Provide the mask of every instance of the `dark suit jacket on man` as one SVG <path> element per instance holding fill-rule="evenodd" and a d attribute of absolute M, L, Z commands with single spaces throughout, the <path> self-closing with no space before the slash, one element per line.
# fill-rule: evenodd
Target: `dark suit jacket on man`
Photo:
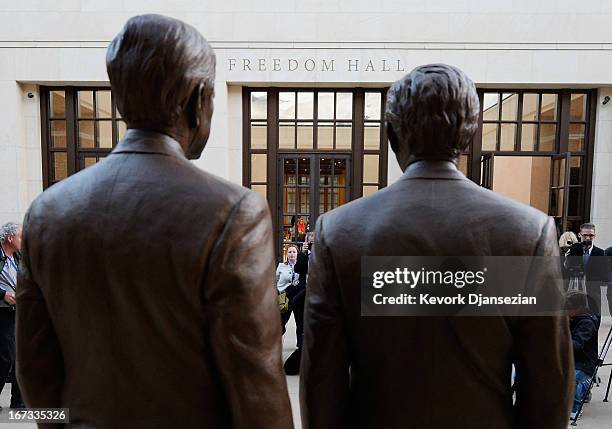
<path fill-rule="evenodd" d="M 522 428 L 566 429 L 574 381 L 571 344 L 567 316 L 507 318 L 501 317 L 361 317 L 360 287 L 361 257 L 367 255 L 423 256 L 442 255 L 549 256 L 558 261 L 558 249 L 554 221 L 537 210 L 515 202 L 478 186 L 464 177 L 451 162 L 422 162 L 412 163 L 397 182 L 367 198 L 359 199 L 319 217 L 306 297 L 304 349 L 302 359 L 301 401 L 303 429 L 376 428 Z M 516 365 L 518 376 L 517 405 L 513 407 L 511 384 L 511 363 Z M 560 278 L 560 265 L 555 263 L 542 268 L 541 276 Z"/>
<path fill-rule="evenodd" d="M 601 314 L 601 286 L 607 286 L 609 276 L 608 263 L 604 250 L 594 245 L 585 267 L 585 272 L 587 292 L 589 297 L 589 305 L 594 314 L 600 316 Z"/>
<path fill-rule="evenodd" d="M 68 407 L 71 420 L 87 422 L 98 428 L 292 428 L 291 412 L 281 360 L 280 327 L 272 262 L 274 258 L 269 211 L 264 198 L 201 170 L 186 159 L 178 142 L 161 134 L 131 130 L 105 160 L 49 188 L 32 205 L 25 219 L 23 263 L 19 278 L 17 302 L 18 377 L 28 407 Z"/>

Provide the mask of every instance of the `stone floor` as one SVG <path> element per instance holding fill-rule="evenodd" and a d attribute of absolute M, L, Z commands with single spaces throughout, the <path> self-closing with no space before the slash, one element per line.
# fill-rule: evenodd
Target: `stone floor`
<path fill-rule="evenodd" d="M 612 425 L 612 392 L 610 396 L 610 402 L 604 403 L 602 401 L 605 394 L 606 385 L 612 366 L 609 366 L 600 371 L 600 375 L 602 382 L 598 387 L 594 385 L 593 392 L 593 398 L 591 402 L 585 405 L 583 416 L 578 422 L 578 429 L 599 429 L 610 428 Z M 301 428 L 299 402 L 299 376 L 289 376 L 287 378 L 289 393 L 291 401 L 295 425 L 295 429 Z M 284 359 L 286 359 L 295 347 L 295 326 L 292 318 L 287 327 L 287 332 L 284 339 L 283 350 Z M 602 326 L 600 330 L 600 348 L 603 343 L 605 338 L 612 324 L 612 318 L 606 316 L 602 322 Z M 0 404 L 6 413 L 10 400 L 9 394 L 10 390 L 10 385 L 6 385 L 0 397 Z M 19 429 L 34 429 L 37 427 L 32 424 L 16 424 L 0 423 L 0 429 L 10 428 L 15 427 Z M 610 350 L 606 361 L 612 363 L 612 350 Z"/>

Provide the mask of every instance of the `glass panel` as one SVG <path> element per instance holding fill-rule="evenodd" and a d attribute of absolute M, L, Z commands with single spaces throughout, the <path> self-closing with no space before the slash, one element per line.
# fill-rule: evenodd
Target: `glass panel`
<path fill-rule="evenodd" d="M 67 177 L 67 154 L 64 152 L 52 152 L 53 179 L 53 181 L 58 181 L 63 179 Z"/>
<path fill-rule="evenodd" d="M 117 121 L 117 126 L 118 138 L 120 141 L 124 137 L 127 130 L 127 128 L 125 122 L 121 121 Z"/>
<path fill-rule="evenodd" d="M 586 94 L 571 94 L 570 119 L 572 121 L 586 121 L 586 103 L 587 99 Z"/>
<path fill-rule="evenodd" d="M 252 92 L 251 95 L 250 105 L 251 111 L 251 119 L 267 119 L 267 92 Z"/>
<path fill-rule="evenodd" d="M 345 187 L 347 183 L 346 182 L 346 159 L 334 159 L 334 169 L 333 184 L 334 186 Z"/>
<path fill-rule="evenodd" d="M 267 186 L 265 185 L 251 185 L 251 189 L 255 192 L 261 195 L 265 199 L 267 199 Z"/>
<path fill-rule="evenodd" d="M 581 208 L 582 195 L 583 187 L 570 187 L 569 190 L 568 212 L 568 216 L 579 216 L 581 212 L 580 208 Z"/>
<path fill-rule="evenodd" d="M 365 123 L 364 126 L 364 149 L 369 150 L 378 150 L 380 147 L 380 139 L 381 141 L 380 132 L 380 128 L 379 124 Z"/>
<path fill-rule="evenodd" d="M 493 151 L 497 150 L 497 134 L 498 124 L 483 124 L 482 146 L 482 150 L 487 151 Z"/>
<path fill-rule="evenodd" d="M 297 215 L 295 219 L 295 229 L 297 234 L 296 241 L 301 242 L 305 240 L 306 233 L 309 232 L 310 228 L 309 220 L 309 216 L 305 215 Z"/>
<path fill-rule="evenodd" d="M 284 212 L 289 214 L 290 213 L 296 213 L 296 203 L 297 195 L 296 188 L 292 187 L 285 187 L 284 190 L 283 202 Z"/>
<path fill-rule="evenodd" d="M 460 155 L 458 164 L 458 168 L 466 177 L 468 174 L 468 168 L 469 156 L 467 155 Z"/>
<path fill-rule="evenodd" d="M 350 123 L 337 123 L 335 133 L 336 131 L 336 149 L 351 149 L 352 137 L 352 127 Z"/>
<path fill-rule="evenodd" d="M 540 130 L 539 151 L 554 151 L 556 146 L 555 147 L 556 137 L 556 124 L 549 124 L 541 123 L 540 126 Z"/>
<path fill-rule="evenodd" d="M 298 92 L 298 119 L 308 119 L 313 120 L 314 104 L 314 92 Z"/>
<path fill-rule="evenodd" d="M 504 93 L 502 96 L 502 120 L 513 121 L 517 119 L 518 103 L 518 94 L 514 93 Z"/>
<path fill-rule="evenodd" d="M 537 112 L 538 114 L 538 94 L 528 93 L 523 94 L 522 119 L 524 121 L 537 121 L 538 119 Z"/>
<path fill-rule="evenodd" d="M 323 123 L 318 123 L 317 136 L 318 139 L 317 144 L 319 149 L 333 149 L 333 133 L 334 131 L 333 124 Z"/>
<path fill-rule="evenodd" d="M 295 149 L 295 124 L 289 124 L 281 123 L 279 127 L 279 148 L 286 149 Z"/>
<path fill-rule="evenodd" d="M 84 168 L 90 167 L 91 166 L 97 163 L 97 157 L 84 157 Z"/>
<path fill-rule="evenodd" d="M 112 116 L 111 91 L 96 91 L 96 96 L 97 118 L 111 118 Z"/>
<path fill-rule="evenodd" d="M 251 182 L 265 182 L 267 179 L 267 154 L 251 154 Z"/>
<path fill-rule="evenodd" d="M 485 93 L 483 101 L 483 120 L 487 121 L 488 120 L 495 121 L 499 120 L 499 93 Z"/>
<path fill-rule="evenodd" d="M 334 115 L 334 93 L 330 92 L 319 92 L 318 95 L 318 111 L 317 115 L 319 119 L 333 119 Z"/>
<path fill-rule="evenodd" d="M 303 188 L 298 188 L 298 207 L 299 213 L 304 214 L 310 214 L 310 204 L 309 206 L 310 198 L 310 188 L 305 188 L 301 187 Z"/>
<path fill-rule="evenodd" d="M 558 196 L 557 206 L 557 210 L 555 214 L 555 215 L 560 217 L 563 215 L 564 203 L 565 190 L 562 188 L 556 191 L 556 195 Z"/>
<path fill-rule="evenodd" d="M 557 184 L 557 186 L 565 186 L 566 168 L 566 160 L 563 158 L 558 161 L 559 167 L 559 176 Z"/>
<path fill-rule="evenodd" d="M 331 186 L 332 182 L 332 168 L 333 158 L 321 158 L 319 164 L 319 182 L 321 186 Z"/>
<path fill-rule="evenodd" d="M 582 163 L 583 157 L 579 156 L 574 156 L 570 158 L 570 176 L 569 185 L 578 185 L 582 184 Z"/>
<path fill-rule="evenodd" d="M 296 173 L 297 159 L 286 159 L 284 162 L 284 185 L 287 186 L 287 185 L 292 186 L 297 185 L 296 178 Z"/>
<path fill-rule="evenodd" d="M 93 91 L 78 91 L 78 116 L 81 118 L 88 118 L 94 116 L 93 111 Z"/>
<path fill-rule="evenodd" d="M 569 151 L 575 152 L 579 152 L 584 151 L 585 128 L 585 124 L 570 124 L 569 131 L 569 140 L 568 147 Z"/>
<path fill-rule="evenodd" d="M 266 123 L 251 123 L 251 148 L 256 149 L 267 149 L 267 128 Z"/>
<path fill-rule="evenodd" d="M 279 92 L 279 119 L 295 119 L 295 92 Z"/>
<path fill-rule="evenodd" d="M 287 216 L 283 216 L 283 241 L 295 241 L 296 237 L 295 232 L 295 227 L 296 215 L 291 215 Z"/>
<path fill-rule="evenodd" d="M 336 93 L 336 119 L 352 119 L 352 111 L 353 107 L 352 98 L 352 93 Z"/>
<path fill-rule="evenodd" d="M 363 186 L 363 196 L 365 197 L 372 194 L 378 190 L 378 186 L 366 185 L 367 186 Z"/>
<path fill-rule="evenodd" d="M 501 124 L 501 135 L 500 150 L 505 151 L 514 151 L 515 145 L 516 128 L 516 124 Z"/>
<path fill-rule="evenodd" d="M 98 134 L 99 132 L 98 139 L 99 147 L 104 148 L 112 148 L 113 144 L 112 135 L 112 121 L 98 121 Z"/>
<path fill-rule="evenodd" d="M 313 126 L 312 122 L 309 123 L 298 123 L 297 136 L 297 149 L 313 149 Z"/>
<path fill-rule="evenodd" d="M 374 155 L 364 154 L 363 173 L 363 183 L 379 183 L 379 155 Z"/>
<path fill-rule="evenodd" d="M 91 148 L 95 147 L 94 140 L 94 121 L 79 121 L 78 125 L 79 147 L 86 148 Z"/>
<path fill-rule="evenodd" d="M 542 121 L 552 121 L 556 120 L 557 100 L 557 94 L 542 94 L 541 114 L 540 119 Z"/>
<path fill-rule="evenodd" d="M 375 92 L 377 93 L 365 93 L 365 115 L 364 120 L 380 120 L 381 116 L 381 93 Z"/>
<path fill-rule="evenodd" d="M 521 151 L 534 151 L 535 149 L 537 138 L 537 124 L 522 124 L 521 141 Z"/>
<path fill-rule="evenodd" d="M 311 174 L 310 163 L 310 158 L 300 158 L 298 161 L 298 169 L 299 167 L 298 176 L 298 184 L 307 186 L 310 185 L 310 178 Z"/>
<path fill-rule="evenodd" d="M 52 91 L 49 93 L 50 97 L 50 113 L 51 117 L 65 117 L 66 106 L 65 99 L 65 91 Z"/>
<path fill-rule="evenodd" d="M 62 120 L 58 121 L 59 120 L 55 120 L 50 122 L 51 128 L 50 126 L 51 146 L 53 148 L 66 148 L 66 121 Z"/>

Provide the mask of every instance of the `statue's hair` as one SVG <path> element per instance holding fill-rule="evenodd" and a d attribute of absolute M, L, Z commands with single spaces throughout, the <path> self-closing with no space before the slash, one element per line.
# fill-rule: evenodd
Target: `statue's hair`
<path fill-rule="evenodd" d="M 444 64 L 431 64 L 418 67 L 392 85 L 388 92 L 385 119 L 391 125 L 400 146 L 407 145 L 411 154 L 418 157 L 436 159 L 456 159 L 469 144 L 477 130 L 480 107 L 478 96 L 473 82 L 458 68 Z"/>
<path fill-rule="evenodd" d="M 127 123 L 136 126 L 141 123 L 154 123 L 161 127 L 172 127 L 181 116 L 193 92 L 202 82 L 205 86 L 205 90 L 212 94 L 214 86 L 216 60 L 214 52 L 204 37 L 193 27 L 179 20 L 159 15 L 150 14 L 137 16 L 129 19 L 120 33 L 113 39 L 108 48 L 106 58 L 107 70 L 118 109 Z"/>

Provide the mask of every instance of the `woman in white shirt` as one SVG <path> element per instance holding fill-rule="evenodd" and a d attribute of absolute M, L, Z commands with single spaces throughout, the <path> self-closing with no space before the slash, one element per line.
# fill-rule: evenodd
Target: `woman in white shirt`
<path fill-rule="evenodd" d="M 291 305 L 294 296 L 298 291 L 297 287 L 299 278 L 299 274 L 294 271 L 295 264 L 297 260 L 298 248 L 294 245 L 290 245 L 287 250 L 287 261 L 279 264 L 276 270 L 276 283 L 279 294 L 284 292 L 289 303 L 287 311 L 281 312 L 282 331 L 284 335 L 286 330 L 285 326 L 291 315 L 292 310 Z"/>

